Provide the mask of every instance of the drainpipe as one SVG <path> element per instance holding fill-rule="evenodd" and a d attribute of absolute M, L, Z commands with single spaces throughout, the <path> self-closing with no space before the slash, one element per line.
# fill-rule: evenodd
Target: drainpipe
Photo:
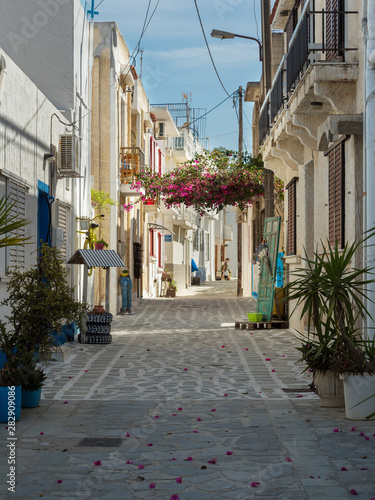
<path fill-rule="evenodd" d="M 375 125 L 373 119 L 375 112 L 375 64 L 375 0 L 363 0 L 364 58 L 364 168 L 364 232 L 375 228 L 375 143 L 373 138 L 375 134 Z M 375 338 L 375 304 L 367 300 L 367 308 L 370 315 L 366 319 L 365 326 L 366 336 L 370 339 Z M 367 242 L 366 248 L 364 248 L 364 262 L 366 266 L 375 267 L 375 234 Z M 367 286 L 369 299 L 375 300 L 375 283 L 372 283 Z M 373 279 L 373 275 L 369 274 L 366 279 Z"/>

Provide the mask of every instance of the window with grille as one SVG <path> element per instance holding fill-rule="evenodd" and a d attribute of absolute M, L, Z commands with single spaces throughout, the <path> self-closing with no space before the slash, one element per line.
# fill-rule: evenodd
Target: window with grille
<path fill-rule="evenodd" d="M 326 0 L 326 61 L 333 61 L 336 57 L 343 56 L 343 52 L 342 50 L 344 39 L 344 17 L 343 13 L 344 9 L 344 4 L 343 0 Z"/>
<path fill-rule="evenodd" d="M 337 241 L 340 248 L 345 247 L 345 236 L 344 232 L 345 214 L 345 193 L 344 189 L 345 183 L 345 156 L 344 141 L 343 141 L 328 152 L 328 176 L 329 198 L 328 202 L 329 208 L 329 225 L 328 229 L 329 235 L 329 241 L 332 246 Z"/>
<path fill-rule="evenodd" d="M 296 218 L 296 184 L 297 178 L 293 178 L 287 185 L 286 187 L 288 195 L 288 212 L 287 235 L 287 255 L 296 255 Z"/>
<path fill-rule="evenodd" d="M 156 255 L 155 250 L 155 233 L 154 229 L 149 229 L 149 250 L 150 256 L 155 257 Z"/>
<path fill-rule="evenodd" d="M 60 202 L 59 201 L 58 208 L 58 227 L 64 230 L 64 234 L 63 241 L 61 246 L 59 250 L 60 250 L 62 258 L 66 261 L 67 253 L 67 244 L 70 227 L 70 208 L 66 205 Z"/>
<path fill-rule="evenodd" d="M 205 233 L 204 235 L 205 245 L 204 243 L 205 251 L 205 260 L 208 261 L 210 260 L 210 244 L 209 233 Z"/>
<path fill-rule="evenodd" d="M 20 219 L 26 219 L 26 194 L 27 188 L 24 186 L 10 179 L 9 178 L 7 188 L 10 199 L 14 204 L 11 210 L 11 216 Z M 17 267 L 25 266 L 25 261 L 26 245 L 18 245 L 8 247 L 7 264 L 8 270 L 13 270 Z M 22 227 L 10 233 L 13 236 L 17 236 L 26 237 L 26 227 Z"/>

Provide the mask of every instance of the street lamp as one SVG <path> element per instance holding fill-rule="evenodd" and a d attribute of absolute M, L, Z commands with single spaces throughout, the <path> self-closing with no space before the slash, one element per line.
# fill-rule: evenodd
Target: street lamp
<path fill-rule="evenodd" d="M 260 41 L 256 38 L 248 36 L 240 35 L 229 32 L 218 30 L 213 29 L 211 33 L 211 37 L 222 39 L 220 40 L 227 39 L 231 39 L 236 37 L 248 39 L 253 40 L 257 42 L 259 46 L 259 61 L 263 61 L 262 49 L 262 45 Z"/>

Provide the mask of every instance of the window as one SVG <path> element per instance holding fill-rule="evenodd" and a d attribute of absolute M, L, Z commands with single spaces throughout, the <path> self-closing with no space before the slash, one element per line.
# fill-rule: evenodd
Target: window
<path fill-rule="evenodd" d="M 328 160 L 328 176 L 329 198 L 328 202 L 329 206 L 329 226 L 328 231 L 330 244 L 334 245 L 337 240 L 340 249 L 345 246 L 344 224 L 345 220 L 345 194 L 344 190 L 345 180 L 345 170 L 344 166 L 345 162 L 344 147 L 344 140 L 327 152 Z"/>
<path fill-rule="evenodd" d="M 66 262 L 67 254 L 67 243 L 70 239 L 70 237 L 68 238 L 69 231 L 70 227 L 70 208 L 66 205 L 60 202 L 58 204 L 58 228 L 63 229 L 64 233 L 62 245 L 59 249 L 64 260 Z"/>
<path fill-rule="evenodd" d="M 149 229 L 149 252 L 150 256 L 155 257 L 156 255 L 155 250 L 155 233 L 154 229 Z"/>
<path fill-rule="evenodd" d="M 344 11 L 344 4 L 342 0 L 326 0 L 326 9 L 327 13 L 326 26 L 326 61 L 333 61 L 336 57 L 343 56 L 343 52 L 340 50 L 343 46 L 344 28 L 344 16 L 342 12 Z"/>
<path fill-rule="evenodd" d="M 287 235 L 287 255 L 296 255 L 296 184 L 297 178 L 293 178 L 287 185 L 286 187 L 288 195 L 288 212 Z"/>
<path fill-rule="evenodd" d="M 193 244 L 193 249 L 194 251 L 198 251 L 199 249 L 199 230 L 196 230 L 195 232 Z"/>
<path fill-rule="evenodd" d="M 158 266 L 159 268 L 162 267 L 162 261 L 161 257 L 162 253 L 162 234 L 160 233 L 158 233 Z"/>
<path fill-rule="evenodd" d="M 7 194 L 15 203 L 12 208 L 11 212 L 11 216 L 15 216 L 19 219 L 26 219 L 26 187 L 8 178 L 7 189 Z M 8 248 L 7 259 L 7 266 L 8 270 L 13 270 L 19 266 L 25 266 L 25 245 L 9 246 Z M 23 227 L 11 232 L 11 235 L 25 237 L 26 235 L 26 231 L 25 227 Z"/>
<path fill-rule="evenodd" d="M 208 261 L 210 260 L 210 246 L 209 233 L 207 232 L 204 233 L 204 237 L 205 243 L 204 242 L 205 250 L 205 260 Z"/>

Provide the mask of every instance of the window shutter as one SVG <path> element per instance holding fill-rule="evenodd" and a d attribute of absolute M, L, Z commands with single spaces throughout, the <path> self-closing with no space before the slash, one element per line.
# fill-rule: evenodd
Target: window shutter
<path fill-rule="evenodd" d="M 296 182 L 297 178 L 293 178 L 287 185 L 286 187 L 288 194 L 288 214 L 287 237 L 287 255 L 296 255 Z"/>
<path fill-rule="evenodd" d="M 69 222 L 69 214 L 70 210 L 68 206 L 63 204 L 59 201 L 58 210 L 58 227 L 63 229 L 64 231 L 64 237 L 63 242 L 60 248 L 61 255 L 65 262 L 67 255 L 67 234 Z"/>
<path fill-rule="evenodd" d="M 344 21 L 344 15 L 338 12 L 343 12 L 344 8 L 342 0 L 326 0 L 326 45 L 327 49 L 326 56 L 326 61 L 333 61 L 336 57 L 344 55 L 340 49 L 343 43 Z"/>
<path fill-rule="evenodd" d="M 10 215 L 19 219 L 26 219 L 26 187 L 23 186 L 9 179 L 8 184 L 8 191 L 11 201 L 15 202 L 12 208 Z M 19 245 L 15 246 L 10 246 L 8 254 L 8 269 L 12 270 L 19 266 L 25 266 L 25 245 Z M 9 233 L 13 236 L 18 236 L 25 237 L 26 235 L 25 226 Z"/>
<path fill-rule="evenodd" d="M 344 224 L 345 220 L 344 216 L 345 198 L 344 190 L 345 176 L 344 162 L 345 164 L 344 151 L 344 142 L 341 142 L 328 153 L 328 172 L 329 194 L 329 241 L 332 246 L 337 241 L 340 248 L 344 247 L 345 243 Z"/>

